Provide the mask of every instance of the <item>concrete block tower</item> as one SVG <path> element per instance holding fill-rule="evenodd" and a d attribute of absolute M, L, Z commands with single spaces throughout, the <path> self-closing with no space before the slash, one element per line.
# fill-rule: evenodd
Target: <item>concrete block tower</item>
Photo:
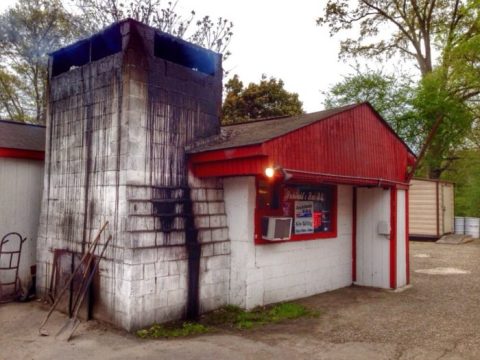
<path fill-rule="evenodd" d="M 113 239 L 108 248 L 95 283 L 91 311 L 93 317 L 108 321 L 127 329 L 133 329 L 153 323 L 195 315 L 227 303 L 229 277 L 230 253 L 221 180 L 201 181 L 188 176 L 184 146 L 219 133 L 219 113 L 221 104 L 222 74 L 220 55 L 160 32 L 134 20 L 128 19 L 111 26 L 100 33 L 51 54 L 49 66 L 47 141 L 44 190 L 38 240 L 37 263 L 38 293 L 46 295 L 54 285 L 51 277 L 55 250 L 79 254 L 83 253 L 104 222 L 110 222 L 101 241 L 111 234 Z"/>

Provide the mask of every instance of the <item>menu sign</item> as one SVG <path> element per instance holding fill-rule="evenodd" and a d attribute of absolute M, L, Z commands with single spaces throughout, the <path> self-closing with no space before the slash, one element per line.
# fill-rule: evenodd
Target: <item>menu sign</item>
<path fill-rule="evenodd" d="M 295 230 L 295 234 L 312 234 L 314 231 L 313 206 L 313 201 L 295 201 L 295 220 L 294 224 Z"/>
<path fill-rule="evenodd" d="M 331 219 L 332 209 L 333 187 L 327 185 L 313 186 L 291 185 L 284 188 L 282 200 L 282 212 L 283 216 L 294 218 L 293 229 L 293 233 L 298 235 L 303 234 L 313 234 L 317 233 L 328 232 L 332 230 L 332 223 Z"/>

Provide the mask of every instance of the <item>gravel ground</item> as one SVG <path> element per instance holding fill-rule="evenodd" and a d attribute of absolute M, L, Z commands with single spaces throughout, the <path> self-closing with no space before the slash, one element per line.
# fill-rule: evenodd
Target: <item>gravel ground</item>
<path fill-rule="evenodd" d="M 426 242 L 412 242 L 410 247 L 412 287 L 402 292 L 395 292 L 356 287 L 347 288 L 303 299 L 299 302 L 321 311 L 322 315 L 316 319 L 301 319 L 263 327 L 248 331 L 219 332 L 181 340 L 141 340 L 132 335 L 92 321 L 82 324 L 70 342 L 56 341 L 53 336 L 39 337 L 36 330 L 45 313 L 38 302 L 0 305 L 0 359 L 224 359 L 394 359 L 408 360 L 415 359 L 480 359 L 480 240 L 471 243 L 460 245 L 442 245 Z M 451 268 L 467 272 L 459 274 L 433 274 L 415 272 L 435 268 Z M 65 320 L 63 314 L 55 313 L 48 326 L 53 330 L 59 329 Z"/>

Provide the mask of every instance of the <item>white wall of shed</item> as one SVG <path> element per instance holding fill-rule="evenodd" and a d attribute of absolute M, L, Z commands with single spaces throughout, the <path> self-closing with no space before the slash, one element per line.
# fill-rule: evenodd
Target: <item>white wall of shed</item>
<path fill-rule="evenodd" d="M 251 308 L 261 305 L 300 298 L 350 285 L 352 281 L 352 186 L 338 186 L 337 238 L 302 241 L 296 241 L 274 244 L 254 245 L 254 215 L 256 190 L 254 177 L 238 177 L 224 179 L 225 204 L 231 244 L 231 269 L 229 302 L 245 308 Z"/>
<path fill-rule="evenodd" d="M 412 179 L 410 183 L 409 196 L 409 231 L 411 235 L 437 237 L 437 195 L 436 182 L 432 181 L 416 179 Z"/>
<path fill-rule="evenodd" d="M 382 221 L 386 222 L 390 225 L 390 191 L 379 188 L 357 188 L 357 206 L 356 253 L 357 257 L 356 262 L 356 284 L 364 286 L 369 286 L 383 288 L 390 288 L 390 241 L 389 236 L 378 234 L 378 223 Z"/>
<path fill-rule="evenodd" d="M 7 158 L 0 158 L 0 239 L 6 234 L 10 232 L 17 232 L 27 239 L 23 246 L 20 260 L 19 277 L 23 287 L 27 286 L 31 278 L 30 273 L 30 267 L 36 263 L 36 243 L 42 193 L 43 185 L 43 171 L 44 167 L 43 162 L 34 160 Z M 2 281 L 6 281 L 2 277 Z"/>

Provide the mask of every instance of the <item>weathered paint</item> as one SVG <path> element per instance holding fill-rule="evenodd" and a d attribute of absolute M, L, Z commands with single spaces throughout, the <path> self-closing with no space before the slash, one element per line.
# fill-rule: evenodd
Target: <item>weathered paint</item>
<path fill-rule="evenodd" d="M 379 185 L 405 183 L 407 168 L 414 161 L 413 156 L 406 147 L 372 108 L 367 104 L 362 104 L 328 118 L 267 141 L 260 145 L 254 145 L 242 148 L 219 150 L 189 155 L 194 173 L 198 176 L 220 176 L 254 174 L 262 174 L 266 166 L 279 166 L 292 172 L 294 177 L 303 180 L 316 178 L 341 183 Z M 237 152 L 234 160 L 228 157 L 233 150 Z M 241 157 L 242 152 L 246 153 Z"/>
<path fill-rule="evenodd" d="M 38 222 L 40 213 L 40 209 L 43 179 L 43 162 L 35 160 L 16 158 L 0 158 L 0 240 L 6 233 L 15 232 L 19 233 L 22 237 L 27 239 L 23 245 L 19 271 L 19 277 L 24 288 L 28 287 L 31 280 L 30 267 L 36 264 L 35 258 Z M 6 280 L 2 278 L 2 282 Z"/>
<path fill-rule="evenodd" d="M 218 116 L 221 98 L 221 68 L 219 55 L 210 53 L 217 61 L 215 75 L 209 75 L 157 57 L 155 47 L 155 30 L 132 20 L 127 20 L 115 25 L 120 27 L 122 50 L 91 62 L 87 61 L 68 71 L 67 64 L 57 63 L 59 71 L 50 73 L 48 117 L 48 140 L 44 194 L 38 248 L 39 270 L 38 291 L 43 295 L 49 286 L 53 248 L 81 252 L 105 221 L 110 221 L 102 241 L 112 233 L 113 239 L 100 266 L 99 278 L 95 283 L 94 316 L 129 329 L 183 317 L 188 311 L 206 310 L 225 301 L 207 285 L 217 286 L 229 279 L 209 279 L 204 292 L 197 288 L 207 280 L 198 273 L 206 263 L 210 274 L 221 272 L 226 265 L 215 261 L 228 255 L 229 247 L 212 248 L 216 242 L 225 242 L 223 214 L 202 214 L 197 211 L 213 202 L 221 203 L 221 181 L 203 182 L 188 177 L 184 150 L 187 143 L 216 134 L 219 128 Z M 52 56 L 77 51 L 75 46 Z M 205 230 L 205 217 L 208 222 Z"/>

